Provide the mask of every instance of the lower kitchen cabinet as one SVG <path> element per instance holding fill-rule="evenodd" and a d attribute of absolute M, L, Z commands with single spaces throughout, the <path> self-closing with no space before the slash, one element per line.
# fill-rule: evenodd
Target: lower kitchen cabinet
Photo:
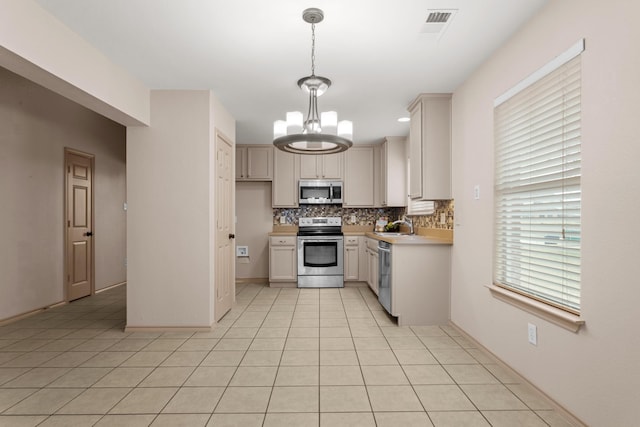
<path fill-rule="evenodd" d="M 379 273 L 378 258 L 379 260 L 378 251 L 378 241 L 375 239 L 365 238 L 366 242 L 367 264 L 367 269 L 368 273 L 367 278 L 367 283 L 374 293 L 378 296 L 378 283 Z"/>
<path fill-rule="evenodd" d="M 360 281 L 360 264 L 359 260 L 360 254 L 360 236 L 344 236 L 344 281 Z"/>
<path fill-rule="evenodd" d="M 415 325 L 444 325 L 448 323 L 450 315 L 450 259 L 451 247 L 447 245 L 434 244 L 430 245 L 411 245 L 393 244 L 391 251 L 391 301 L 392 315 L 398 317 L 398 326 Z"/>
<path fill-rule="evenodd" d="M 297 281 L 297 259 L 296 236 L 271 236 L 269 244 L 269 281 L 271 285 L 276 285 L 283 282 L 288 283 L 293 282 L 294 286 Z"/>

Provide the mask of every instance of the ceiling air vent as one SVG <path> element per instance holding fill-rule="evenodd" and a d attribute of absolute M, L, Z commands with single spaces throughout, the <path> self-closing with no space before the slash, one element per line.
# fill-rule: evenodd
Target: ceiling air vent
<path fill-rule="evenodd" d="M 428 10 L 427 17 L 421 31 L 422 33 L 435 36 L 439 39 L 443 34 L 445 30 L 453 19 L 457 11 L 456 9 L 442 9 L 438 10 Z"/>

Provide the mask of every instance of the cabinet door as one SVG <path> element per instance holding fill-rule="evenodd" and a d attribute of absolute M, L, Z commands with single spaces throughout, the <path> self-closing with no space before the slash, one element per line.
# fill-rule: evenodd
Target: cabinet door
<path fill-rule="evenodd" d="M 247 151 L 246 147 L 236 147 L 235 171 L 235 179 L 240 180 L 244 179 L 246 174 L 246 155 Z"/>
<path fill-rule="evenodd" d="M 270 254 L 269 263 L 270 267 L 269 272 L 269 277 L 270 281 L 297 281 L 297 267 L 296 246 L 271 246 L 270 248 Z"/>
<path fill-rule="evenodd" d="M 380 152 L 380 174 L 379 178 L 380 184 L 380 190 L 381 206 L 388 206 L 388 198 L 389 188 L 387 179 L 388 163 L 388 143 L 385 141 L 381 147 Z"/>
<path fill-rule="evenodd" d="M 451 199 L 451 96 L 447 94 L 427 94 L 419 96 L 411 105 L 410 110 L 410 182 L 409 193 L 412 199 L 432 200 Z"/>
<path fill-rule="evenodd" d="M 343 179 L 343 165 L 344 153 L 335 153 L 337 154 L 332 154 L 317 156 L 321 162 L 321 178 L 326 179 Z"/>
<path fill-rule="evenodd" d="M 410 143 L 410 149 L 409 194 L 412 199 L 421 198 L 422 196 L 422 103 L 417 103 L 410 113 L 410 131 L 409 135 Z"/>
<path fill-rule="evenodd" d="M 344 183 L 344 195 L 343 205 L 349 207 L 374 207 L 374 147 L 366 146 L 368 147 L 353 147 L 346 152 L 346 163 Z"/>
<path fill-rule="evenodd" d="M 425 99 L 423 107 L 423 117 L 422 136 L 423 140 L 422 151 L 422 198 L 429 200 L 451 199 L 451 178 L 450 174 L 451 168 L 451 102 L 450 97 L 434 97 Z"/>
<path fill-rule="evenodd" d="M 322 156 L 318 155 L 299 155 L 300 173 L 300 179 L 317 179 L 321 178 L 318 167 L 318 162 L 320 162 Z"/>
<path fill-rule="evenodd" d="M 407 205 L 407 190 L 406 186 L 407 176 L 406 170 L 407 166 L 406 151 L 406 138 L 402 137 L 387 137 L 382 148 L 382 164 L 383 194 L 384 206 L 403 207 Z"/>
<path fill-rule="evenodd" d="M 263 147 L 248 147 L 246 153 L 246 178 L 253 180 L 272 180 L 273 178 L 272 168 L 273 162 L 273 147 L 269 146 Z"/>
<path fill-rule="evenodd" d="M 373 268 L 374 280 L 372 280 L 372 284 L 374 293 L 378 296 L 378 292 L 379 268 L 378 261 L 379 263 L 379 255 L 377 251 L 373 251 Z"/>
<path fill-rule="evenodd" d="M 344 246 L 344 281 L 359 281 L 359 246 Z"/>
<path fill-rule="evenodd" d="M 381 159 L 382 145 L 376 145 L 374 148 L 374 207 L 379 207 L 383 206 L 382 201 L 384 197 L 382 193 L 383 193 L 382 171 L 383 167 L 382 166 Z"/>
<path fill-rule="evenodd" d="M 296 175 L 296 166 L 298 155 L 278 150 L 274 150 L 274 165 L 272 191 L 272 207 L 298 207 L 297 189 L 298 185 L 298 179 Z"/>
<path fill-rule="evenodd" d="M 378 295 L 378 257 L 377 252 L 367 248 L 368 257 L 367 255 L 368 271 L 368 278 L 367 282 L 369 286 L 376 295 Z"/>

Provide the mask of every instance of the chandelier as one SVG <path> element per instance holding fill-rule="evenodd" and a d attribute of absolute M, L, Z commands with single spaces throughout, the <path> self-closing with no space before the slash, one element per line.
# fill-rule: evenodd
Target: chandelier
<path fill-rule="evenodd" d="M 328 154 L 342 152 L 352 146 L 353 125 L 351 121 L 345 120 L 338 122 L 336 111 L 319 112 L 317 98 L 323 94 L 331 85 L 331 79 L 315 75 L 315 24 L 321 22 L 324 17 L 323 11 L 316 8 L 310 8 L 303 11 L 303 20 L 311 25 L 312 34 L 311 57 L 311 75 L 298 80 L 297 85 L 309 94 L 309 103 L 307 117 L 305 121 L 302 113 L 297 111 L 286 113 L 286 120 L 275 120 L 274 125 L 274 137 L 273 144 L 281 150 L 292 153 L 301 154 Z"/>

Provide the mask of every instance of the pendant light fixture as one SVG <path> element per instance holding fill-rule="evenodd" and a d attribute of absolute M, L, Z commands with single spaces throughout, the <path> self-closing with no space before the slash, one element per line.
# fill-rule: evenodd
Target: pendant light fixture
<path fill-rule="evenodd" d="M 273 144 L 281 150 L 292 153 L 301 154 L 328 154 L 342 152 L 352 146 L 353 125 L 351 121 L 346 120 L 338 122 L 336 111 L 319 112 L 317 98 L 323 94 L 331 85 L 331 79 L 315 75 L 315 24 L 321 22 L 324 17 L 323 11 L 316 8 L 310 8 L 303 11 L 303 20 L 311 24 L 312 34 L 311 65 L 311 75 L 298 80 L 297 85 L 309 94 L 309 106 L 306 120 L 303 119 L 303 113 L 296 111 L 286 113 L 286 120 L 278 120 L 274 122 L 274 137 Z"/>

